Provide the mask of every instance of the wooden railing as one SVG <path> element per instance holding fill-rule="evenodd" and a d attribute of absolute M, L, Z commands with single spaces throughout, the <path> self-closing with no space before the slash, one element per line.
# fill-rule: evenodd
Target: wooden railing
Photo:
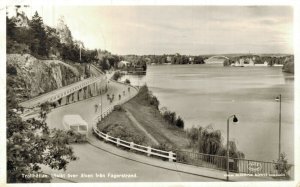
<path fill-rule="evenodd" d="M 120 105 L 125 103 L 133 97 L 136 96 L 134 95 L 131 97 L 129 97 L 123 100 L 118 101 L 112 106 L 105 110 L 101 115 L 96 117 L 93 121 L 93 129 L 92 127 L 93 132 L 97 137 L 114 144 L 119 147 L 119 146 L 129 148 L 130 150 L 134 150 L 143 153 L 147 154 L 147 156 L 155 156 L 167 159 L 170 161 L 176 161 L 176 154 L 171 151 L 165 151 L 153 148 L 149 146 L 145 146 L 137 144 L 133 142 L 129 142 L 121 139 L 119 138 L 113 137 L 98 130 L 97 127 L 97 123 L 101 121 L 114 110 L 114 106 L 116 105 Z M 131 86 L 132 87 L 138 91 L 138 88 Z"/>
<path fill-rule="evenodd" d="M 176 154 L 171 151 L 165 151 L 153 148 L 149 146 L 145 146 L 137 144 L 133 143 L 135 142 L 130 142 L 123 140 L 122 139 L 113 137 L 98 130 L 94 127 L 93 126 L 93 131 L 98 137 L 103 139 L 107 142 L 110 142 L 116 145 L 116 146 L 120 146 L 128 148 L 131 150 L 134 150 L 139 152 L 146 153 L 148 157 L 152 155 L 163 158 L 167 158 L 170 161 L 176 161 Z"/>

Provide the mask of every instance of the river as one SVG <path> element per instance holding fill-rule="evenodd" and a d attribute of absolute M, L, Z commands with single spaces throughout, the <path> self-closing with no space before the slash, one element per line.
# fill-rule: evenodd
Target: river
<path fill-rule="evenodd" d="M 286 74 L 281 71 L 281 67 L 224 67 L 219 64 L 207 64 L 203 65 L 172 65 L 148 66 L 147 73 L 145 76 L 126 75 L 122 78 L 123 82 L 127 77 L 133 85 L 141 85 L 146 83 L 155 96 L 157 96 L 160 102 L 160 107 L 166 106 L 169 110 L 174 111 L 184 119 L 186 128 L 194 126 L 203 126 L 212 125 L 214 129 L 221 130 L 224 142 L 226 139 L 226 121 L 228 116 L 235 114 L 239 120 L 238 124 L 230 124 L 230 139 L 235 141 L 239 150 L 245 153 L 247 159 L 252 159 L 266 161 L 272 161 L 278 159 L 279 125 L 279 102 L 274 101 L 277 95 L 282 94 L 282 117 L 281 146 L 282 152 L 286 152 L 289 163 L 294 161 L 294 75 L 290 74 Z"/>

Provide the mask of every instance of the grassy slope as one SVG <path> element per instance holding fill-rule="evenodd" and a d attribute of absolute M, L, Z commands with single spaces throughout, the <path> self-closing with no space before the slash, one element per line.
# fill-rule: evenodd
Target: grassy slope
<path fill-rule="evenodd" d="M 137 96 L 122 106 L 122 107 L 130 112 L 136 119 L 140 124 L 150 134 L 161 144 L 166 144 L 174 148 L 185 149 L 188 144 L 188 139 L 186 138 L 186 134 L 184 130 L 176 127 L 172 126 L 165 121 L 161 115 L 159 110 L 157 109 L 146 100 L 146 92 L 140 92 Z M 145 145 L 153 145 L 153 142 L 146 136 L 144 132 L 134 125 L 127 115 L 125 111 L 114 111 L 104 119 L 97 127 L 101 130 L 108 126 L 116 123 L 125 126 L 128 130 L 137 134 L 145 136 L 146 138 Z"/>
<path fill-rule="evenodd" d="M 108 126 L 112 124 L 119 124 L 125 126 L 126 130 L 140 135 L 145 136 L 145 140 L 144 144 L 146 145 L 150 145 L 152 144 L 151 140 L 148 139 L 142 131 L 133 124 L 126 114 L 126 112 L 124 111 L 113 111 L 111 114 L 104 118 L 104 120 L 100 123 L 98 125 L 98 129 L 103 129 Z"/>
<path fill-rule="evenodd" d="M 188 143 L 185 132 L 181 129 L 170 125 L 163 119 L 158 109 L 151 105 L 149 103 L 145 98 L 146 93 L 138 93 L 138 95 L 123 106 L 126 109 L 132 113 L 132 114 L 147 131 L 150 134 L 161 143 L 165 143 L 170 144 L 178 148 L 185 148 Z"/>

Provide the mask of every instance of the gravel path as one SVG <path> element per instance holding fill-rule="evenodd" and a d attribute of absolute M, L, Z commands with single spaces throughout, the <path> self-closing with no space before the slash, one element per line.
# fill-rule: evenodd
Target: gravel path
<path fill-rule="evenodd" d="M 159 143 L 152 135 L 147 132 L 147 131 L 136 119 L 129 111 L 125 109 L 126 113 L 126 114 L 136 127 L 137 127 L 142 131 L 143 131 L 148 138 L 156 145 L 159 145 Z"/>

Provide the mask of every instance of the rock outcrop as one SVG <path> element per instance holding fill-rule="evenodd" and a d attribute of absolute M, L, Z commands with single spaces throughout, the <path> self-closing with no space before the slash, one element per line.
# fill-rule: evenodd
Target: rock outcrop
<path fill-rule="evenodd" d="M 71 65 L 63 62 L 59 60 L 41 60 L 37 59 L 31 55 L 27 54 L 22 55 L 20 54 L 7 54 L 7 66 L 15 68 L 17 72 L 16 75 L 7 75 L 8 81 L 8 86 L 13 88 L 17 96 L 18 101 L 23 101 L 28 99 L 53 90 L 73 83 L 78 81 L 83 78 L 86 77 L 87 69 L 85 65 L 77 64 Z M 90 74 L 93 76 L 100 72 L 91 71 Z"/>

